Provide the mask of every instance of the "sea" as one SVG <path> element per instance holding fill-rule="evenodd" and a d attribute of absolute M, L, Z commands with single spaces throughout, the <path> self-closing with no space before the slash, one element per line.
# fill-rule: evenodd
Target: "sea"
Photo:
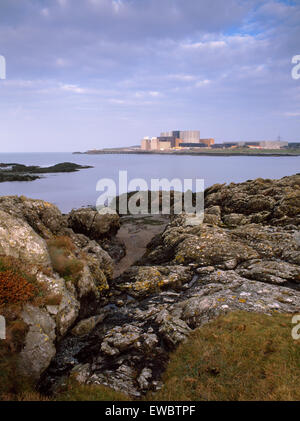
<path fill-rule="evenodd" d="M 77 172 L 67 173 L 43 174 L 41 179 L 33 181 L 0 183 L 0 195 L 22 195 L 36 199 L 42 199 L 55 204 L 64 214 L 75 208 L 86 206 L 95 206 L 98 198 L 103 192 L 99 191 L 99 181 L 103 187 L 106 182 L 115 184 L 117 194 L 124 193 L 124 173 L 130 187 L 128 191 L 133 190 L 134 179 L 139 179 L 151 189 L 151 179 L 180 179 L 184 187 L 184 180 L 192 180 L 192 191 L 197 190 L 196 180 L 204 180 L 204 187 L 206 188 L 216 183 L 235 183 L 254 179 L 259 177 L 264 178 L 275 179 L 294 174 L 300 172 L 300 156 L 285 157 L 239 156 L 194 156 L 160 155 L 108 154 L 91 155 L 87 154 L 57 153 L 0 153 L 0 162 L 7 163 L 17 163 L 29 165 L 49 166 L 64 162 L 71 162 L 83 165 L 89 165 L 94 168 L 84 169 Z M 121 170 L 123 187 L 119 183 Z"/>

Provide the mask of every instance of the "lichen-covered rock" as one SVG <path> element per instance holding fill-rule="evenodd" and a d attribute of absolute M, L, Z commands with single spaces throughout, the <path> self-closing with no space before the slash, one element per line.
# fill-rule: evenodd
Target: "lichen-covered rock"
<path fill-rule="evenodd" d="M 140 374 L 137 380 L 137 381 L 139 385 L 142 390 L 147 390 L 149 386 L 149 379 L 153 378 L 152 377 L 152 370 L 148 368 L 145 367 Z"/>
<path fill-rule="evenodd" d="M 182 320 L 176 317 L 170 315 L 167 310 L 162 310 L 156 317 L 156 321 L 159 325 L 159 332 L 170 347 L 174 347 L 187 339 L 187 337 L 191 330 L 187 324 Z"/>
<path fill-rule="evenodd" d="M 81 320 L 71 331 L 74 336 L 78 336 L 79 337 L 84 336 L 91 332 L 95 327 L 96 325 L 104 320 L 105 316 L 105 314 L 100 314 L 102 315 L 93 316 L 86 319 Z"/>
<path fill-rule="evenodd" d="M 32 379 L 37 380 L 43 371 L 47 368 L 55 354 L 56 350 L 54 343 L 56 337 L 55 330 L 55 322 L 47 312 L 43 309 L 38 308 L 31 305 L 26 305 L 21 315 L 24 322 L 29 326 L 29 330 L 26 336 L 25 345 L 18 357 L 18 367 L 19 373 Z"/>
<path fill-rule="evenodd" d="M 68 220 L 68 224 L 71 229 L 76 233 L 84 234 L 91 239 L 98 240 L 109 237 L 117 233 L 120 226 L 119 220 L 119 216 L 116 214 L 100 214 L 96 211 L 89 208 L 81 208 L 83 209 L 74 210 L 69 213 Z"/>
<path fill-rule="evenodd" d="M 45 241 L 24 221 L 10 215 L 0 209 L 0 255 L 11 256 L 34 265 L 35 264 L 43 266 L 50 266 L 50 259 Z"/>
<path fill-rule="evenodd" d="M 79 301 L 75 298 L 73 294 L 66 290 L 65 290 L 62 296 L 61 304 L 58 307 L 58 311 L 55 317 L 56 322 L 56 326 L 59 337 L 62 337 L 74 323 L 79 313 L 80 305 Z"/>
<path fill-rule="evenodd" d="M 16 359 L 22 375 L 30 376 L 32 380 L 37 381 L 42 372 L 47 368 L 56 352 L 56 346 L 68 333 L 78 319 L 89 316 L 95 311 L 99 299 L 109 288 L 108 280 L 112 278 L 114 268 L 112 259 L 107 252 L 103 250 L 99 244 L 82 234 L 75 233 L 67 224 L 67 220 L 55 206 L 43 201 L 14 196 L 0 198 L 0 256 L 9 256 L 19 260 L 22 265 L 28 266 L 28 272 L 36 284 L 40 297 L 35 298 L 34 305 L 25 305 L 20 317 L 28 326 L 25 335 L 22 352 L 16 351 Z M 118 218 L 115 214 L 101 217 L 101 222 L 96 217 L 91 232 L 92 237 L 101 232 L 104 236 L 112 234 L 118 225 Z M 76 326 L 74 333 L 79 337 L 85 332 L 87 333 L 103 319 L 97 317 Z M 74 263 L 68 267 L 68 263 Z"/>
<path fill-rule="evenodd" d="M 90 364 L 88 363 L 84 364 L 79 364 L 74 367 L 71 371 L 72 374 L 76 381 L 83 384 L 86 383 L 90 375 Z"/>
<path fill-rule="evenodd" d="M 79 314 L 80 304 L 77 298 L 77 294 L 76 289 L 71 287 L 64 279 L 54 275 L 52 276 L 48 276 L 41 272 L 38 272 L 36 276 L 38 283 L 50 294 L 54 295 L 60 299 L 58 304 L 46 305 L 46 309 L 55 321 L 56 325 L 56 332 L 59 340 L 63 336 L 73 324 Z"/>
<path fill-rule="evenodd" d="M 111 279 L 113 275 L 113 271 L 114 267 L 113 261 L 109 254 L 95 241 L 89 241 L 87 245 L 81 249 L 82 251 L 87 254 L 88 258 L 89 265 L 93 267 L 97 266 L 103 273 L 108 279 Z"/>
<path fill-rule="evenodd" d="M 248 261 L 238 267 L 237 273 L 246 278 L 268 283 L 282 285 L 286 284 L 290 282 L 300 283 L 300 267 L 286 262 L 261 260 L 256 261 Z"/>
<path fill-rule="evenodd" d="M 101 347 L 101 351 L 106 354 L 111 355 L 116 355 L 128 348 L 133 347 L 137 348 L 141 346 L 141 344 L 138 340 L 141 334 L 141 330 L 138 327 L 129 325 L 122 327 L 118 326 L 109 331 L 104 338 Z"/>
<path fill-rule="evenodd" d="M 289 231 L 287 230 L 282 230 L 280 227 L 266 226 L 258 224 L 249 224 L 242 227 L 238 227 L 231 231 L 231 235 L 239 240 L 243 244 L 247 245 L 256 251 L 260 257 L 268 260 L 274 258 L 281 259 L 281 260 L 300 265 L 300 247 L 297 235 L 297 231 L 293 229 Z M 245 260 L 252 260 L 250 258 Z"/>
<path fill-rule="evenodd" d="M 224 224 L 228 225 L 229 226 L 233 226 L 244 225 L 249 222 L 249 218 L 242 214 L 232 213 L 231 214 L 225 215 L 224 214 L 223 220 Z"/>
<path fill-rule="evenodd" d="M 221 216 L 224 222 L 229 225 L 229 221 L 225 222 L 225 216 L 231 214 L 242 214 L 246 216 L 251 216 L 251 222 L 257 223 L 266 222 L 271 225 L 277 225 L 282 226 L 292 224 L 297 226 L 300 225 L 300 217 L 299 213 L 300 201 L 300 173 L 292 176 L 287 177 L 277 180 L 262 179 L 250 180 L 243 183 L 226 185 L 219 184 L 212 186 L 205 191 L 205 206 L 207 210 L 213 206 L 219 206 L 221 210 Z"/>
<path fill-rule="evenodd" d="M 2 196 L 0 199 L 0 209 L 8 213 L 13 216 L 26 221 L 33 229 L 37 233 L 44 238 L 51 238 L 53 234 L 58 234 L 60 230 L 66 227 L 66 222 L 64 217 L 56 206 L 48 202 L 42 200 L 30 199 L 23 196 Z"/>
<path fill-rule="evenodd" d="M 161 266 L 143 267 L 133 266 L 116 280 L 116 288 L 122 291 L 126 291 L 130 295 L 137 298 L 141 298 L 167 288 L 180 289 L 182 285 L 191 280 L 192 276 L 189 266 L 188 268 L 180 266 Z"/>
<path fill-rule="evenodd" d="M 90 376 L 86 382 L 88 384 L 102 384 L 111 388 L 117 391 L 123 391 L 128 394 L 132 396 L 137 398 L 141 396 L 141 393 L 136 389 L 135 382 L 135 378 L 137 373 L 136 369 L 125 364 L 121 364 L 116 370 L 108 370 L 101 372 L 95 373 Z"/>
<path fill-rule="evenodd" d="M 259 257 L 255 249 L 242 243 L 228 231 L 224 229 L 213 227 L 204 224 L 197 229 L 198 230 L 191 231 L 182 236 L 182 241 L 177 245 L 174 261 L 178 264 L 196 263 L 200 266 L 223 265 L 228 261 L 235 259 L 239 262 Z"/>

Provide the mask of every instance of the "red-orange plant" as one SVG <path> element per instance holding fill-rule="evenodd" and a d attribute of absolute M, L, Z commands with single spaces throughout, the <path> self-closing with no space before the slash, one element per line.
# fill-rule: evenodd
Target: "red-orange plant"
<path fill-rule="evenodd" d="M 0 304 L 12 304 L 16 303 L 25 302 L 33 298 L 36 292 L 36 289 L 34 285 L 26 281 L 26 279 L 20 275 L 10 270 L 3 271 L 5 272 L 0 272 Z"/>

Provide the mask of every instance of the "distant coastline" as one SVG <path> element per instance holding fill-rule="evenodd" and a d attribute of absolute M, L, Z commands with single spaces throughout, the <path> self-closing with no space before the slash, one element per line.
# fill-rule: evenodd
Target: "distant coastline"
<path fill-rule="evenodd" d="M 244 148 L 235 149 L 209 150 L 199 150 L 195 151 L 191 150 L 171 151 L 148 151 L 135 149 L 125 148 L 117 148 L 115 149 L 91 150 L 84 152 L 73 152 L 73 154 L 86 154 L 90 155 L 105 154 L 125 154 L 148 155 L 175 155 L 179 156 L 181 155 L 185 156 L 189 155 L 194 156 L 242 156 L 283 157 L 300 156 L 300 148 L 290 149 L 292 150 L 280 149 L 275 149 L 271 150 L 265 149 L 261 149 L 257 150 Z"/>

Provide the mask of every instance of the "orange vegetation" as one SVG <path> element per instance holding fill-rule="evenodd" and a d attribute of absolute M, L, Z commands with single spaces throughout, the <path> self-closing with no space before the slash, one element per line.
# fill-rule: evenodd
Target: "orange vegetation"
<path fill-rule="evenodd" d="M 33 284 L 26 281 L 24 277 L 10 270 L 6 270 L 8 271 L 0 272 L 0 304 L 11 304 L 23 302 L 27 301 L 34 297 L 36 290 Z"/>

